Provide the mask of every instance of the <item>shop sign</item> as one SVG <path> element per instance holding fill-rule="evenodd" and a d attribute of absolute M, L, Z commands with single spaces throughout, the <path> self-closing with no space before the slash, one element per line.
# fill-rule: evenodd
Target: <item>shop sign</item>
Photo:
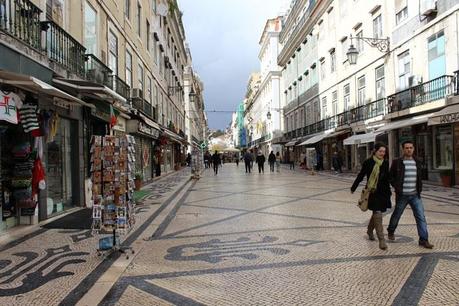
<path fill-rule="evenodd" d="M 113 130 L 119 131 L 122 132 L 126 132 L 126 120 L 124 118 L 120 117 L 117 118 L 117 122 L 116 124 L 113 128 Z"/>
<path fill-rule="evenodd" d="M 440 116 L 440 123 L 443 124 L 458 122 L 459 122 L 459 112 L 455 112 L 457 113 L 453 113 Z"/>
<path fill-rule="evenodd" d="M 107 122 L 110 122 L 110 114 L 100 110 L 101 109 L 97 108 L 92 110 L 91 112 L 93 116 L 103 120 Z"/>
<path fill-rule="evenodd" d="M 139 122 L 138 128 L 139 132 L 146 134 L 153 137 L 154 138 L 158 138 L 159 136 L 159 131 L 154 128 L 150 127 L 146 125 L 141 122 Z"/>

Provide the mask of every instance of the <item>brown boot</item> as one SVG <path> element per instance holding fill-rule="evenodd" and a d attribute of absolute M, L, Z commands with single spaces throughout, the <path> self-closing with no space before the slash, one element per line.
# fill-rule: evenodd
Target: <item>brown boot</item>
<path fill-rule="evenodd" d="M 374 222 L 373 215 L 372 215 L 369 221 L 368 227 L 367 228 L 367 232 L 369 239 L 369 240 L 374 241 L 375 239 L 375 237 L 373 231 L 375 227 L 374 226 Z"/>
<path fill-rule="evenodd" d="M 379 248 L 383 250 L 385 250 L 387 249 L 387 245 L 385 241 L 383 228 L 382 219 L 382 213 L 380 212 L 373 214 L 374 225 L 376 230 L 376 232 L 379 242 Z"/>

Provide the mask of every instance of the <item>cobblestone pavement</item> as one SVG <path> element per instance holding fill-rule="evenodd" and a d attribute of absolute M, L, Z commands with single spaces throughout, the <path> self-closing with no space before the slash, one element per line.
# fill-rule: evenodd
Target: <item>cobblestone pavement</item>
<path fill-rule="evenodd" d="M 454 190 L 431 187 L 423 195 L 433 250 L 421 249 L 417 244 L 417 233 L 411 210 L 407 209 L 400 222 L 395 241 L 390 243 L 388 251 L 379 250 L 377 242 L 366 239 L 365 231 L 369 213 L 362 213 L 356 206 L 358 194 L 350 195 L 351 177 L 337 176 L 330 174 L 312 175 L 283 169 L 281 173 L 245 174 L 243 167 L 225 164 L 217 177 L 207 170 L 203 178 L 196 182 L 170 212 L 102 301 L 101 305 L 362 305 L 459 305 L 459 202 Z M 385 226 L 390 218 L 387 214 L 384 219 Z"/>
<path fill-rule="evenodd" d="M 91 230 L 71 230 L 39 228 L 36 232 L 27 235 L 23 238 L 0 245 L 0 305 L 60 305 L 73 305 L 91 286 L 116 259 L 120 255 L 114 254 L 108 257 L 97 257 L 96 252 L 98 237 L 93 235 Z M 189 169 L 185 169 L 146 186 L 148 194 L 143 200 L 143 204 L 137 207 L 136 225 L 126 238 L 125 244 L 131 244 L 163 207 L 168 198 L 172 196 L 180 186 L 187 182 L 190 176 Z"/>

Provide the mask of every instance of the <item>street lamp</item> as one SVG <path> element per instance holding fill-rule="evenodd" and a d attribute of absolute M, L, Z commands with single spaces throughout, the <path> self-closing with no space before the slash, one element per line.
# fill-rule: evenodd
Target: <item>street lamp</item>
<path fill-rule="evenodd" d="M 390 53 L 390 42 L 389 38 L 371 38 L 358 36 L 353 38 L 350 34 L 351 44 L 346 54 L 349 61 L 350 65 L 354 65 L 357 63 L 357 59 L 359 52 L 354 46 L 352 42 L 353 42 L 353 39 L 362 40 L 368 44 L 370 46 L 376 48 L 381 52 L 385 53 L 386 55 Z"/>
<path fill-rule="evenodd" d="M 271 120 L 271 118 L 272 116 L 270 111 L 268 111 L 267 115 L 267 119 L 270 120 Z"/>
<path fill-rule="evenodd" d="M 191 87 L 191 90 L 189 94 L 189 98 L 191 103 L 194 103 L 196 98 L 196 94 L 193 87 Z"/>

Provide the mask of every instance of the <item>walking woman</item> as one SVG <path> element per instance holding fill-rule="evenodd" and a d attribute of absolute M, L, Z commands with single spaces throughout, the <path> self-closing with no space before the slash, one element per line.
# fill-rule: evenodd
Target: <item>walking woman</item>
<path fill-rule="evenodd" d="M 358 186 L 365 176 L 367 177 L 367 183 L 366 185 L 370 191 L 368 202 L 368 209 L 372 211 L 372 215 L 368 224 L 367 233 L 370 240 L 375 240 L 373 232 L 375 228 L 379 243 L 379 248 L 383 250 L 387 250 L 387 247 L 384 236 L 382 220 L 382 213 L 391 207 L 391 193 L 389 179 L 389 164 L 387 158 L 388 149 L 386 145 L 379 143 L 375 145 L 373 156 L 368 159 L 363 163 L 362 168 L 351 188 L 351 193 L 354 193 Z"/>

